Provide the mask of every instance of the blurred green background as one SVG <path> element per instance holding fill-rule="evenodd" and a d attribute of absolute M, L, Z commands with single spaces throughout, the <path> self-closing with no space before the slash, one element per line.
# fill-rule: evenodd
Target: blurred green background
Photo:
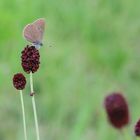
<path fill-rule="evenodd" d="M 131 122 L 127 134 L 133 137 L 133 126 L 140 116 L 140 65 L 140 0 L 51 0 L 1 0 L 0 3 L 0 86 L 0 140 L 23 140 L 22 116 L 19 92 L 13 88 L 12 81 L 13 74 L 19 72 L 23 72 L 20 60 L 21 52 L 27 43 L 22 36 L 22 31 L 25 25 L 41 17 L 45 17 L 47 22 L 47 26 L 44 39 L 44 46 L 40 49 L 41 59 L 40 69 L 34 75 L 34 84 L 36 95 L 36 100 L 41 140 L 119 140 L 121 137 L 117 131 L 109 125 L 104 111 L 103 104 L 104 97 L 111 92 L 116 91 L 123 92 L 127 98 L 130 106 L 131 118 Z M 28 81 L 24 96 L 29 140 L 36 140 L 34 125 L 34 120 L 30 94 L 29 79 L 29 75 L 24 73 Z"/>

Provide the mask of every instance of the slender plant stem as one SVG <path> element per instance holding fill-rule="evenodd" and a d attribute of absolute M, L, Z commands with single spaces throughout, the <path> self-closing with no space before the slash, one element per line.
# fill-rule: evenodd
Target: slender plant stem
<path fill-rule="evenodd" d="M 33 86 L 33 76 L 31 71 L 30 74 L 30 83 L 31 93 L 33 94 L 32 99 L 33 110 L 34 114 L 35 124 L 36 130 L 37 140 L 40 140 L 39 131 L 38 123 L 37 114 L 36 107 L 34 94 L 32 93 L 34 93 Z"/>
<path fill-rule="evenodd" d="M 22 91 L 21 89 L 20 92 L 21 104 L 22 108 L 23 120 L 24 134 L 25 140 L 27 140 L 27 133 L 26 124 L 25 113 L 24 104 Z"/>

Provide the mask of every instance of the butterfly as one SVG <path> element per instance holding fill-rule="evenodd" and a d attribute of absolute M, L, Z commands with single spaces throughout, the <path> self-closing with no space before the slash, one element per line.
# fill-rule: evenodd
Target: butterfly
<path fill-rule="evenodd" d="M 42 42 L 45 29 L 45 19 L 43 18 L 39 18 L 41 19 L 38 19 L 32 23 L 26 25 L 23 30 L 23 35 L 25 39 L 31 43 L 38 49 L 42 46 L 43 46 L 43 43 Z"/>

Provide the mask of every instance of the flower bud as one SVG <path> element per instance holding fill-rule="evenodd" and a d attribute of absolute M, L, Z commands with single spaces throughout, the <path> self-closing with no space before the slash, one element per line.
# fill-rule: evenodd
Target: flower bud
<path fill-rule="evenodd" d="M 105 98 L 105 107 L 107 114 L 109 122 L 116 128 L 120 129 L 125 126 L 129 123 L 129 112 L 128 105 L 125 99 L 122 94 L 118 93 L 114 93 L 110 95 Z"/>
<path fill-rule="evenodd" d="M 40 62 L 40 58 L 39 51 L 33 46 L 26 45 L 28 46 L 26 47 L 25 48 L 22 52 L 21 61 L 23 62 L 21 63 L 23 68 L 26 73 L 28 73 L 32 72 L 33 73 L 37 71 L 39 67 Z"/>
<path fill-rule="evenodd" d="M 140 121 L 139 119 L 135 126 L 135 130 L 133 131 L 135 131 L 135 135 L 140 137 Z"/>
<path fill-rule="evenodd" d="M 13 78 L 13 83 L 14 87 L 18 90 L 23 90 L 25 87 L 26 83 L 26 79 L 22 73 L 18 73 L 14 75 Z"/>

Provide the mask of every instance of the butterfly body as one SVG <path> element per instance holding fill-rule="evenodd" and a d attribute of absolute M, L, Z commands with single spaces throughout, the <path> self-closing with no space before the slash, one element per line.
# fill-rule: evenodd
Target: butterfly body
<path fill-rule="evenodd" d="M 45 19 L 43 18 L 41 18 L 32 23 L 26 25 L 23 31 L 23 35 L 25 39 L 34 45 L 35 45 L 35 46 L 38 50 L 42 45 L 43 47 L 43 43 L 42 42 L 45 29 Z"/>
<path fill-rule="evenodd" d="M 34 45 L 36 49 L 40 49 L 41 46 L 42 48 L 43 44 L 44 43 L 38 42 L 33 42 L 32 45 L 33 43 L 33 47 Z"/>

